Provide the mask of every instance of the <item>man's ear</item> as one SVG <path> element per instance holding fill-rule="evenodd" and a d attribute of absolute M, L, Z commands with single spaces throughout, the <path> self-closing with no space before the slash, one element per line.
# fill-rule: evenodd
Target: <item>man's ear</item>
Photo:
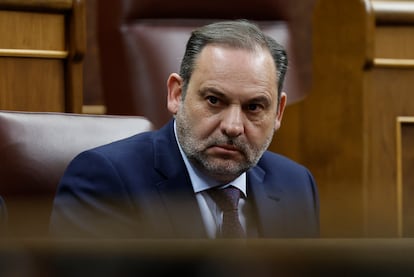
<path fill-rule="evenodd" d="M 167 105 L 168 109 L 171 113 L 175 115 L 177 112 L 179 108 L 180 102 L 181 104 L 182 88 L 182 78 L 176 73 L 172 73 L 169 77 L 167 81 L 168 94 L 167 101 Z"/>
<path fill-rule="evenodd" d="M 280 96 L 279 102 L 278 105 L 278 110 L 275 122 L 275 131 L 279 129 L 281 125 L 281 123 L 283 116 L 284 111 L 287 101 L 287 94 L 284 92 L 282 92 Z"/>

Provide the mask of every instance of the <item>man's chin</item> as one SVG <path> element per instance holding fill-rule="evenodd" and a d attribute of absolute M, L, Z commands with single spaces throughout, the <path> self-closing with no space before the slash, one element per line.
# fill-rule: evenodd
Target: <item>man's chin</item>
<path fill-rule="evenodd" d="M 244 172 L 245 170 L 244 168 L 240 167 L 240 163 L 232 161 L 230 164 L 228 161 L 217 161 L 213 163 L 209 163 L 209 165 L 206 165 L 205 168 L 211 175 L 220 176 L 227 176 L 226 180 L 227 179 L 232 177 L 237 178 L 240 174 Z"/>

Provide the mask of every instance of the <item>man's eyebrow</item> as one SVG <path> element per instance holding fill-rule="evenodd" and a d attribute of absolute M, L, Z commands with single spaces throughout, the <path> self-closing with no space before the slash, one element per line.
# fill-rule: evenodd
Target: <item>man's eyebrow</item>
<path fill-rule="evenodd" d="M 220 97 L 226 98 L 226 95 L 222 92 L 216 88 L 214 87 L 204 87 L 199 90 L 199 93 L 203 96 L 209 93 L 212 93 Z"/>
<path fill-rule="evenodd" d="M 268 97 L 264 95 L 259 95 L 261 96 L 256 96 L 251 98 L 250 100 L 249 98 L 249 102 L 259 102 L 267 104 L 270 104 L 271 103 L 271 99 Z"/>
<path fill-rule="evenodd" d="M 204 87 L 200 89 L 199 90 L 199 94 L 203 97 L 210 93 L 213 94 L 218 97 L 224 99 L 228 99 L 228 96 L 218 89 L 214 87 Z M 245 103 L 247 104 L 253 102 L 262 103 L 267 106 L 271 105 L 272 100 L 264 94 L 260 94 L 247 99 L 246 99 Z"/>

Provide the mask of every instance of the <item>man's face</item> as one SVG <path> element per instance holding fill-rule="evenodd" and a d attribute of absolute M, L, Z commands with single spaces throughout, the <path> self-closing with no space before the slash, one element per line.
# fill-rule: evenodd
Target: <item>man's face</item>
<path fill-rule="evenodd" d="M 168 81 L 169 94 L 168 99 L 168 106 L 170 111 L 175 114 L 176 118 L 178 140 L 188 158 L 196 167 L 209 176 L 221 182 L 227 183 L 236 178 L 243 172 L 256 164 L 271 142 L 275 130 L 279 128 L 284 106 L 286 101 L 286 96 L 283 92 L 280 106 L 278 111 L 276 70 L 273 60 L 269 52 L 261 49 L 250 51 L 215 45 L 208 45 L 202 51 L 197 59 L 194 71 L 189 82 L 187 91 L 184 101 L 181 97 L 182 79 L 177 75 L 172 74 Z"/>

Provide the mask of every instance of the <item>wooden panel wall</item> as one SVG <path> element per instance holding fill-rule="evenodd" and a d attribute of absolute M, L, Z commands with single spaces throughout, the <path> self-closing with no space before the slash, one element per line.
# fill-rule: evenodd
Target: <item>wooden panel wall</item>
<path fill-rule="evenodd" d="M 6 0 L 0 2 L 0 109 L 10 110 L 37 111 L 81 112 L 82 103 L 82 60 L 85 46 L 84 21 L 84 5 L 82 0 L 49 1 L 39 0 L 32 1 L 26 0 Z"/>
<path fill-rule="evenodd" d="M 101 68 L 98 43 L 97 38 L 97 4 L 98 0 L 85 0 L 86 10 L 86 50 L 83 63 L 84 67 L 83 80 L 83 106 L 82 111 L 83 113 L 98 114 L 106 114 L 106 107 L 104 103 L 101 80 Z"/>
<path fill-rule="evenodd" d="M 414 117 L 409 117 L 403 116 L 397 118 L 397 132 L 396 136 L 397 142 L 397 191 L 398 213 L 398 232 L 400 237 L 406 236 L 409 237 L 414 237 L 414 201 L 412 201 L 414 193 L 414 173 L 413 169 L 414 161 Z"/>
<path fill-rule="evenodd" d="M 414 69 L 414 1 L 319 0 L 316 5 L 313 23 L 313 87 L 307 98 L 302 102 L 287 108 L 283 124 L 272 145 L 273 150 L 287 155 L 306 165 L 312 170 L 319 185 L 321 201 L 321 229 L 323 237 L 395 237 L 400 235 L 398 225 L 397 160 L 395 130 L 397 116 L 414 116 L 414 95 L 413 91 Z"/>

